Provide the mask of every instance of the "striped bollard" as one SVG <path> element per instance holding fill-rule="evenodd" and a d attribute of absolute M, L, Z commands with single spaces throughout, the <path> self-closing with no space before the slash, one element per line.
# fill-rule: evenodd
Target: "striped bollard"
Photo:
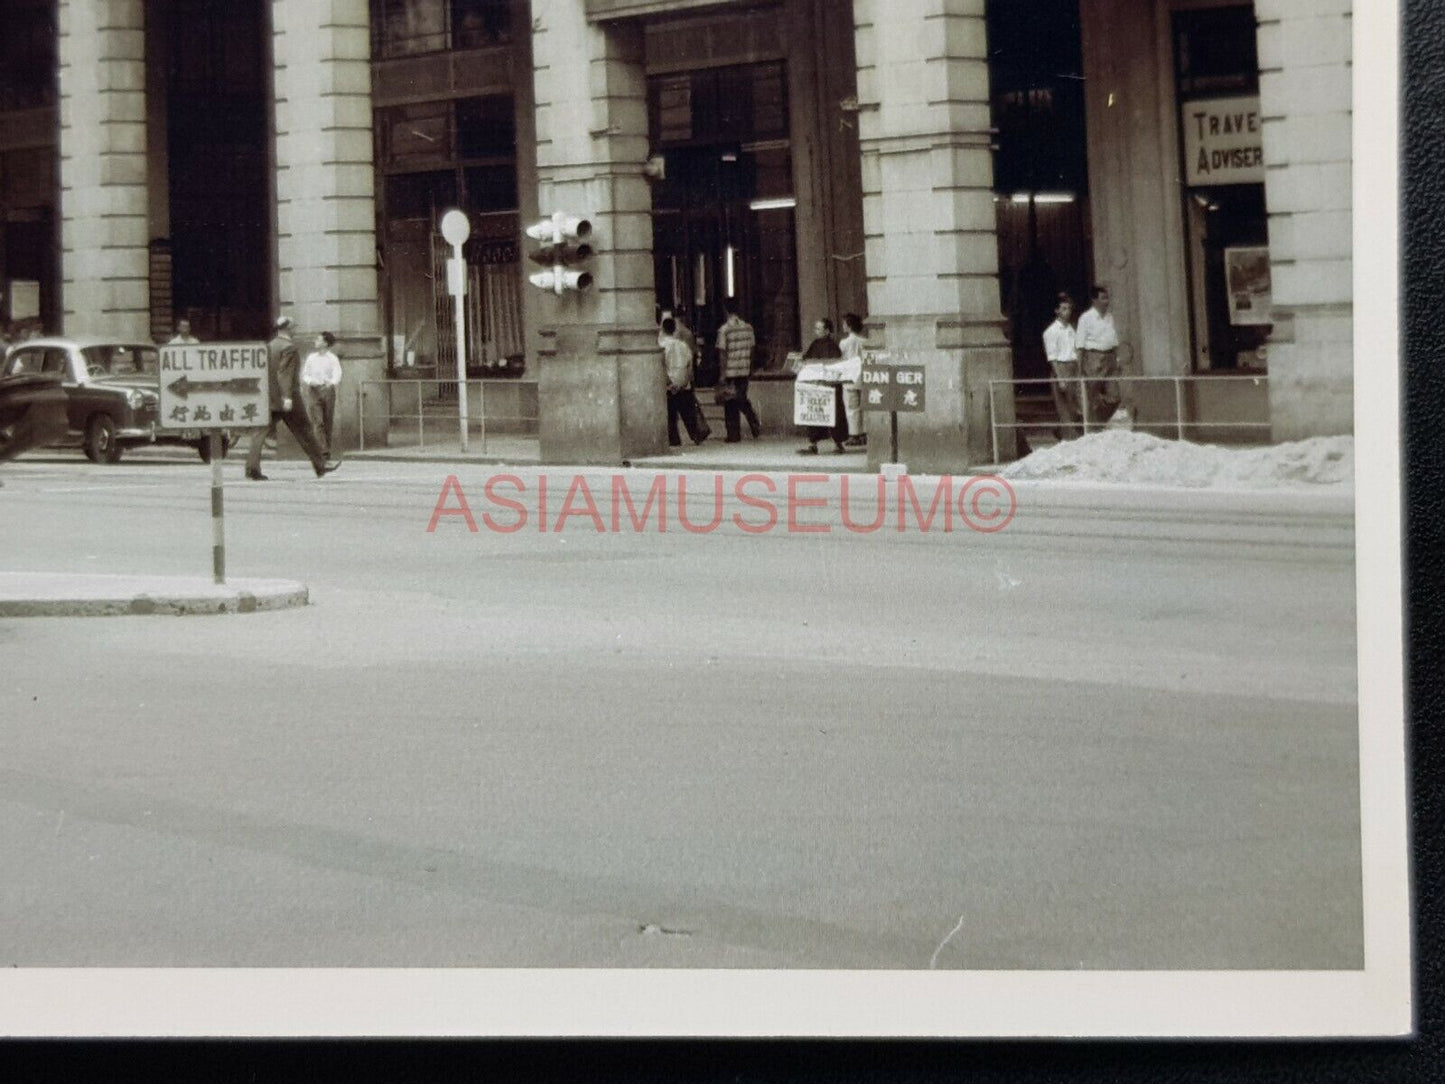
<path fill-rule="evenodd" d="M 211 492 L 211 502 L 213 537 L 213 572 L 215 585 L 225 585 L 225 551 L 222 458 L 222 436 L 214 431 L 207 434 L 212 473 Z"/>

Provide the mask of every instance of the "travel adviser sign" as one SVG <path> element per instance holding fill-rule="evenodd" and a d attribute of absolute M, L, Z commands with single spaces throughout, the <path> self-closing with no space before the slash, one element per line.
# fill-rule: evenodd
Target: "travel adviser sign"
<path fill-rule="evenodd" d="M 1184 138 L 1185 184 L 1191 187 L 1264 183 L 1265 169 L 1258 97 L 1232 97 L 1185 102 L 1181 108 L 1181 124 Z"/>

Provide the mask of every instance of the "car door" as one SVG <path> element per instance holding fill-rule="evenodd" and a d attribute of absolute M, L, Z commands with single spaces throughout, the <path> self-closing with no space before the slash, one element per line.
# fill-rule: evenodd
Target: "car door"
<path fill-rule="evenodd" d="M 83 415 L 84 407 L 81 394 L 82 386 L 76 374 L 69 351 L 63 347 L 50 346 L 41 350 L 39 372 L 56 376 L 62 383 L 67 393 L 67 411 L 68 425 L 71 430 L 78 430 L 83 425 L 84 419 Z"/>

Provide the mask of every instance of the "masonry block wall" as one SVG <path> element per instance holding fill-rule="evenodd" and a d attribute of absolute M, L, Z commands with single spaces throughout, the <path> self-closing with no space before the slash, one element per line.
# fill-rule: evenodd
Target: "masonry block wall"
<path fill-rule="evenodd" d="M 984 0 L 854 0 L 870 336 L 897 361 L 924 364 L 927 371 L 927 412 L 900 418 L 900 454 L 912 471 L 956 470 L 968 464 L 991 461 L 989 381 L 1011 378 L 1012 356 L 1003 334 L 998 276 L 996 224 L 992 185 L 990 92 Z M 869 413 L 870 463 L 887 457 L 886 415 Z M 1011 389 L 999 386 L 999 421 L 1013 421 Z"/>
<path fill-rule="evenodd" d="M 335 333 L 344 376 L 338 403 L 337 446 L 345 449 L 355 442 L 359 382 L 383 378 L 384 362 L 380 341 L 375 238 L 369 7 L 367 0 L 274 0 L 271 8 L 274 67 L 278 301 L 282 312 L 293 317 L 303 346 L 319 330 Z"/>
<path fill-rule="evenodd" d="M 1264 144 L 1275 323 L 1269 358 L 1271 416 L 1275 440 L 1353 432 L 1352 175 L 1352 0 L 1256 0 Z"/>
<path fill-rule="evenodd" d="M 60 158 L 63 331 L 68 334 L 90 334 L 150 341 L 145 26 L 143 0 L 61 0 L 59 10 Z"/>
<path fill-rule="evenodd" d="M 666 446 L 664 384 L 656 338 L 650 190 L 642 171 L 649 149 L 643 36 L 640 24 L 589 24 L 582 0 L 535 0 L 532 6 L 539 208 L 544 215 L 560 210 L 589 216 L 594 225 L 594 286 L 586 292 L 543 298 L 538 316 L 547 342 L 538 367 L 543 462 L 617 463 L 626 458 L 661 452 Z"/>

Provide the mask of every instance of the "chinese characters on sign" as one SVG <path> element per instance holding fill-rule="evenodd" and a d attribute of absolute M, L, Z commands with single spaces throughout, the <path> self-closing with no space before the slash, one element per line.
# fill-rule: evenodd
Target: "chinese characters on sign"
<path fill-rule="evenodd" d="M 164 428 L 219 429 L 261 427 L 269 424 L 268 353 L 264 343 L 217 343 L 198 345 L 165 345 L 160 350 L 160 420 Z"/>
<path fill-rule="evenodd" d="M 890 365 L 883 360 L 887 355 L 869 354 L 862 369 L 863 405 L 866 410 L 903 413 L 924 411 L 926 404 L 926 384 L 924 367 L 920 365 Z"/>

